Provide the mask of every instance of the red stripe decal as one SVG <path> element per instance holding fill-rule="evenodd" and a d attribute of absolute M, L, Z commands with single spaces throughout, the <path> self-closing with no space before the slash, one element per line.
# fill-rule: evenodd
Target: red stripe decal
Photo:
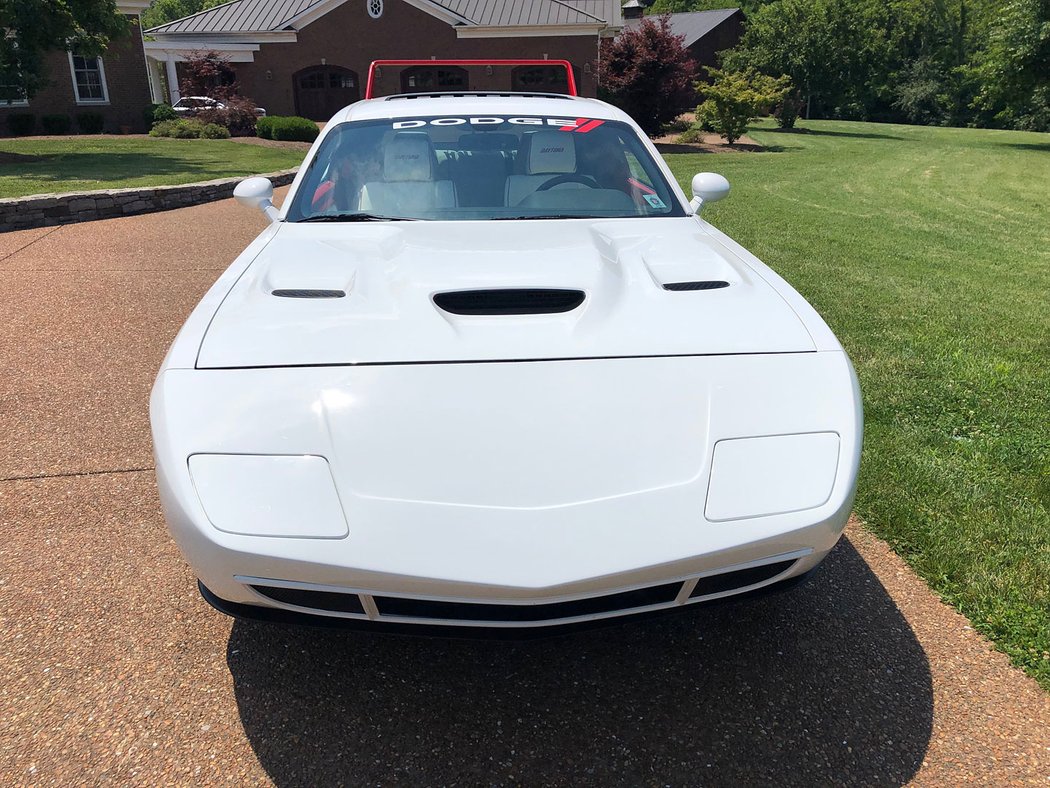
<path fill-rule="evenodd" d="M 598 120 L 591 120 L 576 128 L 575 131 L 579 133 L 585 133 L 589 132 L 603 124 L 604 121 Z M 578 122 L 583 121 L 587 119 L 579 119 Z"/>
<path fill-rule="evenodd" d="M 643 183 L 639 181 L 632 177 L 633 178 L 628 178 L 628 183 L 632 185 L 637 188 L 644 193 L 651 194 L 656 194 L 655 190 L 654 190 Z"/>

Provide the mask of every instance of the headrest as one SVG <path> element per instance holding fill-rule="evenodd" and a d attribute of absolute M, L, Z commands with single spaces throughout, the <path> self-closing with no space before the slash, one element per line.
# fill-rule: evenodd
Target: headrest
<path fill-rule="evenodd" d="M 538 131 L 530 136 L 530 143 L 526 175 L 572 173 L 576 171 L 575 139 L 572 133 L 557 131 Z"/>
<path fill-rule="evenodd" d="M 384 178 L 385 182 L 428 181 L 432 180 L 432 162 L 433 154 L 429 136 L 425 133 L 403 133 L 397 133 L 386 146 L 384 160 Z"/>

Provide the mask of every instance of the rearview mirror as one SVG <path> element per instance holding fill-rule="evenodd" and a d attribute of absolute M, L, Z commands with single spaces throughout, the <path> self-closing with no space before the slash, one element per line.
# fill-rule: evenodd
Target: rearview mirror
<path fill-rule="evenodd" d="M 278 220 L 279 212 L 272 202 L 274 191 L 273 183 L 268 179 L 263 177 L 252 177 L 241 181 L 234 189 L 234 197 L 241 205 L 261 210 L 271 222 Z"/>
<path fill-rule="evenodd" d="M 729 195 L 730 185 L 726 178 L 716 173 L 703 172 L 695 175 L 692 180 L 691 187 L 693 198 L 690 204 L 694 211 L 698 213 L 704 203 L 719 201 Z"/>

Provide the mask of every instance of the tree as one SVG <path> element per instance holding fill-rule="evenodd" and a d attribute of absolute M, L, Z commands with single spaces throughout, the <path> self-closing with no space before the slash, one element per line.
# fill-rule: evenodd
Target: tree
<path fill-rule="evenodd" d="M 51 51 L 71 51 L 87 56 L 101 55 L 111 39 L 127 33 L 128 20 L 118 12 L 114 0 L 0 0 L 0 28 L 8 32 L 0 38 L 0 100 L 31 98 L 49 82 L 44 56 Z"/>
<path fill-rule="evenodd" d="M 739 7 L 748 16 L 755 12 L 758 8 L 775 0 L 737 0 L 737 2 L 727 2 L 727 0 L 656 0 L 645 12 L 657 15 L 665 13 L 671 13 L 726 9 L 728 7 Z"/>
<path fill-rule="evenodd" d="M 182 66 L 182 79 L 179 88 L 182 95 L 191 96 L 205 96 L 222 100 L 237 94 L 238 90 L 235 71 L 230 65 L 227 57 L 214 50 L 193 51 Z"/>
<path fill-rule="evenodd" d="M 1009 0 L 1000 6 L 991 27 L 986 48 L 978 54 L 972 73 L 981 85 L 974 105 L 994 114 L 994 118 L 1001 123 L 1026 129 L 1042 131 L 1050 130 L 1050 0 Z"/>
<path fill-rule="evenodd" d="M 670 30 L 668 16 L 645 18 L 637 28 L 624 30 L 616 39 L 602 39 L 598 69 L 599 84 L 602 92 L 608 99 L 633 117 L 647 134 L 657 135 L 662 127 L 695 104 L 696 93 L 693 85 L 697 68 L 683 42 L 683 37 L 674 35 Z"/>
<path fill-rule="evenodd" d="M 708 125 L 732 144 L 743 135 L 751 121 L 782 102 L 792 91 L 791 79 L 786 76 L 775 78 L 750 70 L 738 72 L 732 72 L 707 68 L 712 80 L 711 84 L 698 84 L 697 88 L 704 94 L 706 100 L 696 109 L 697 119 L 701 124 Z"/>
<path fill-rule="evenodd" d="M 206 10 L 225 3 L 230 0 L 153 0 L 149 7 L 143 11 L 141 18 L 144 30 Z"/>

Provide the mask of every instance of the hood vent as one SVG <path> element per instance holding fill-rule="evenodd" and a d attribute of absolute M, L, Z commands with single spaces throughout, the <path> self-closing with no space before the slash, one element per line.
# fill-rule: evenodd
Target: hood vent
<path fill-rule="evenodd" d="M 584 301 L 585 295 L 584 291 L 569 289 L 487 289 L 438 293 L 433 296 L 434 303 L 444 311 L 460 315 L 516 315 L 547 314 L 567 312 L 577 308 Z"/>
<path fill-rule="evenodd" d="M 274 296 L 288 298 L 304 298 L 308 299 L 325 298 L 341 298 L 346 296 L 345 291 L 341 290 L 317 289 L 274 289 L 271 294 Z"/>
<path fill-rule="evenodd" d="M 703 281 L 693 281 L 666 283 L 663 284 L 664 289 L 671 291 L 698 291 L 719 289 L 729 287 L 729 282 L 720 280 L 705 280 Z"/>

